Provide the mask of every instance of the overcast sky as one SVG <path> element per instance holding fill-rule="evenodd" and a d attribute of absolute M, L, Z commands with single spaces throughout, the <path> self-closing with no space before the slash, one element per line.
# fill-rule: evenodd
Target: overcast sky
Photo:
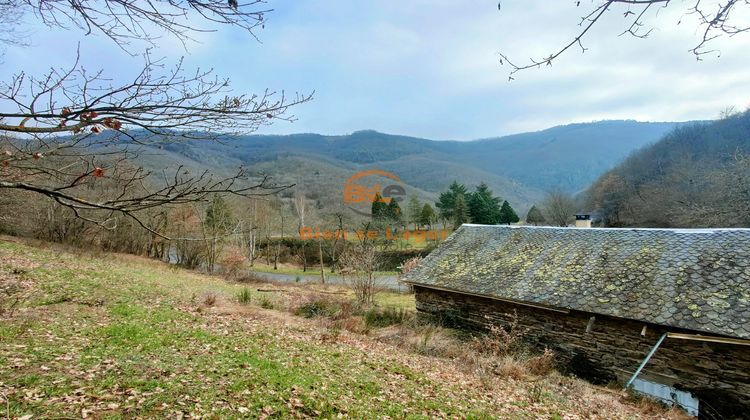
<path fill-rule="evenodd" d="M 227 28 L 200 36 L 199 43 L 188 44 L 188 52 L 174 39 L 164 38 L 152 54 L 174 60 L 185 54 L 188 67 L 214 68 L 219 75 L 229 76 L 236 92 L 259 91 L 266 88 L 315 93 L 315 100 L 293 110 L 299 121 L 263 128 L 262 133 L 317 132 L 327 134 L 341 134 L 366 129 L 438 139 L 474 139 L 542 129 L 559 124 L 607 119 L 634 119 L 646 121 L 677 121 L 714 118 L 729 105 L 744 110 L 750 103 L 750 34 L 713 42 L 721 52 L 721 56 L 709 55 L 700 63 L 688 51 L 698 40 L 694 18 L 682 16 L 684 4 L 676 1 L 673 8 L 648 18 L 657 28 L 646 41 L 618 35 L 627 27 L 620 8 L 601 22 L 584 42 L 589 51 L 571 50 L 551 67 L 523 72 L 508 82 L 509 68 L 500 66 L 498 52 L 503 52 L 520 62 L 529 57 L 545 56 L 575 36 L 580 15 L 593 4 L 586 0 L 577 9 L 571 0 L 504 0 L 500 11 L 495 0 L 383 0 L 362 2 L 347 0 L 270 0 L 267 7 L 274 9 L 264 30 L 258 32 L 261 44 L 242 31 Z M 20 70 L 39 75 L 51 66 L 72 64 L 78 42 L 87 67 L 92 70 L 99 67 L 114 78 L 134 75 L 143 60 L 128 56 L 100 35 L 82 37 L 79 33 L 31 26 L 33 47 L 7 49 L 0 68 L 2 78 Z"/>

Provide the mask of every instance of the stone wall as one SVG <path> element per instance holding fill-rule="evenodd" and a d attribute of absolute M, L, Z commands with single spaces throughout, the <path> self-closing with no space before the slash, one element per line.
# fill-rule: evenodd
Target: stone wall
<path fill-rule="evenodd" d="M 456 327 L 481 330 L 491 324 L 506 325 L 513 319 L 515 313 L 528 341 L 542 350 L 546 347 L 555 351 L 561 370 L 598 384 L 625 383 L 666 329 L 656 325 L 597 315 L 589 333 L 585 331 L 593 314 L 573 311 L 564 313 L 491 299 L 415 286 L 417 311 L 422 314 L 437 318 Z M 667 337 L 639 377 L 690 392 L 701 401 L 701 406 L 706 412 L 715 411 L 727 417 L 747 418 L 750 412 L 750 346 L 701 342 Z M 669 332 L 692 332 L 670 328 Z M 640 335 L 645 324 L 646 328 L 645 336 Z"/>

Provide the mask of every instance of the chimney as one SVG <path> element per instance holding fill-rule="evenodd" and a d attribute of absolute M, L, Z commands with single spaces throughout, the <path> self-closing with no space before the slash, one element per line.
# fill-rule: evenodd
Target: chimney
<path fill-rule="evenodd" d="M 592 227 L 592 223 L 591 216 L 590 214 L 576 214 L 575 217 L 575 227 L 580 228 L 590 228 Z"/>

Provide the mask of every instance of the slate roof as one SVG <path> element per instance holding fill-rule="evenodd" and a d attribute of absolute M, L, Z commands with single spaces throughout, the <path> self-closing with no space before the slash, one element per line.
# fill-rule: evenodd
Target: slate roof
<path fill-rule="evenodd" d="M 750 339 L 750 229 L 602 229 L 463 225 L 404 278 L 407 283 L 493 297 L 520 302 L 599 314 L 739 338 Z"/>

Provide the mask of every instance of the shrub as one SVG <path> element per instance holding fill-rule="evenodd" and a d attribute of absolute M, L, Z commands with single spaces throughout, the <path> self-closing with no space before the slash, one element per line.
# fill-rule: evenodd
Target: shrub
<path fill-rule="evenodd" d="M 341 302 L 338 302 L 331 299 L 323 298 L 319 298 L 303 303 L 295 309 L 294 314 L 307 318 L 326 317 L 335 318 L 341 311 Z"/>
<path fill-rule="evenodd" d="M 503 378 L 511 378 L 517 380 L 523 379 L 527 374 L 529 370 L 527 364 L 515 357 L 511 356 L 504 356 L 499 362 L 495 364 L 493 371 L 494 374 Z M 481 360 L 477 365 L 482 365 Z"/>
<path fill-rule="evenodd" d="M 367 305 L 372 303 L 376 290 L 377 281 L 376 272 L 380 267 L 380 260 L 374 244 L 365 242 L 352 246 L 339 256 L 339 261 L 343 269 L 345 269 L 350 273 L 346 281 L 354 292 L 358 304 L 363 305 Z"/>
<path fill-rule="evenodd" d="M 540 376 L 545 375 L 552 371 L 554 367 L 554 352 L 551 350 L 546 348 L 542 354 L 534 357 L 530 358 L 526 363 L 528 367 L 529 373 Z"/>
<path fill-rule="evenodd" d="M 229 279 L 236 279 L 239 275 L 246 262 L 246 259 L 242 252 L 238 248 L 234 248 L 229 249 L 225 256 L 221 261 L 223 272 L 225 276 Z"/>
<path fill-rule="evenodd" d="M 369 328 L 380 328 L 395 325 L 402 324 L 406 321 L 412 318 L 412 313 L 402 308 L 387 307 L 385 308 L 371 308 L 364 313 L 364 319 L 365 325 Z"/>
<path fill-rule="evenodd" d="M 296 315 L 308 318 L 312 318 L 325 317 L 334 320 L 341 320 L 355 315 L 355 312 L 359 312 L 355 306 L 350 301 L 332 298 L 325 296 L 315 296 L 307 299 L 293 309 L 292 312 Z"/>
<path fill-rule="evenodd" d="M 237 294 L 237 299 L 239 303 L 244 304 L 249 304 L 251 301 L 251 293 L 249 289 L 245 287 Z"/>
<path fill-rule="evenodd" d="M 537 382 L 533 382 L 526 388 L 529 401 L 533 404 L 540 403 L 545 395 L 544 388 L 542 384 Z"/>
<path fill-rule="evenodd" d="M 267 296 L 261 296 L 258 300 L 259 306 L 265 309 L 274 309 L 276 306 L 275 302 Z"/>
<path fill-rule="evenodd" d="M 518 349 L 522 342 L 524 331 L 519 326 L 517 313 L 514 311 L 506 327 L 491 324 L 489 333 L 477 337 L 473 337 L 471 341 L 471 347 L 478 353 L 493 356 L 504 356 Z"/>

